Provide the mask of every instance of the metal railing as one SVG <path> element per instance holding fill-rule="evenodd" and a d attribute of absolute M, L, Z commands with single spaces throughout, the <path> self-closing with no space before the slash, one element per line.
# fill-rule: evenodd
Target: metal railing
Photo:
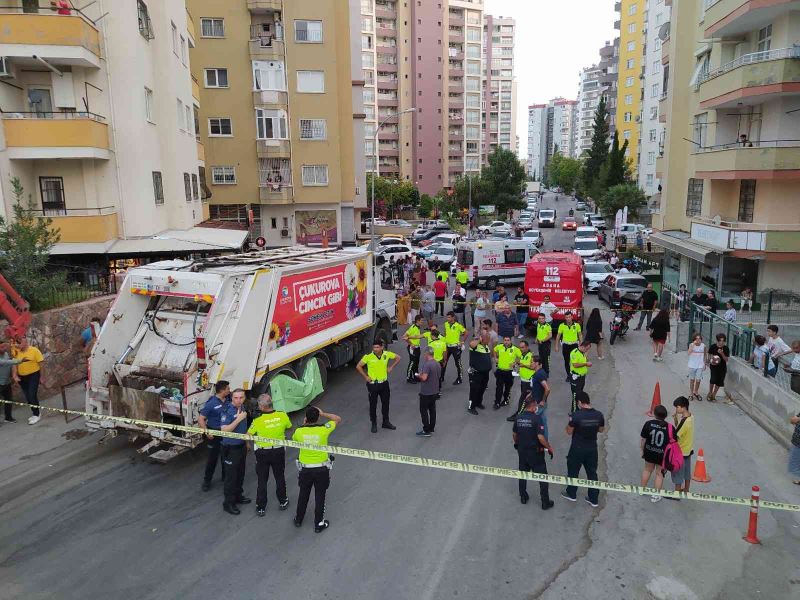
<path fill-rule="evenodd" d="M 88 119 L 103 123 L 106 120 L 104 116 L 91 112 L 85 111 L 0 111 L 0 118 L 9 120 L 20 119 L 42 119 L 65 120 Z"/>
<path fill-rule="evenodd" d="M 69 208 L 64 208 L 54 209 L 50 208 L 42 209 L 30 209 L 28 212 L 37 216 L 100 216 L 117 214 L 117 206 L 106 206 L 103 207 Z M 57 210 L 58 214 L 53 213 Z"/>
<path fill-rule="evenodd" d="M 791 58 L 800 58 L 800 46 L 793 46 L 779 49 L 749 53 L 741 56 L 732 61 L 724 64 L 717 68 L 700 75 L 697 80 L 696 87 L 707 81 L 744 65 Z"/>
<path fill-rule="evenodd" d="M 251 25 L 250 32 L 250 41 L 259 41 L 262 48 L 263 47 L 272 47 L 274 41 L 282 42 L 284 38 L 273 33 L 264 32 L 260 25 Z"/>
<path fill-rule="evenodd" d="M 711 7 L 721 1 L 722 0 L 704 0 L 703 7 L 704 11 L 706 11 Z"/>
<path fill-rule="evenodd" d="M 718 227 L 743 231 L 800 231 L 800 223 L 792 224 L 757 223 L 723 219 L 719 220 L 713 218 L 698 216 L 691 217 L 692 222 Z"/>
<path fill-rule="evenodd" d="M 740 149 L 745 150 L 761 148 L 793 148 L 800 147 L 800 140 L 793 139 L 771 140 L 749 140 L 743 141 L 737 141 L 709 146 L 695 146 L 694 154 L 719 151 L 734 149 Z"/>
<path fill-rule="evenodd" d="M 708 345 L 718 333 L 725 333 L 732 356 L 736 356 L 749 361 L 754 345 L 754 340 L 756 333 L 754 329 L 727 321 L 719 315 L 711 312 L 687 299 L 685 305 L 679 307 L 681 320 L 689 320 L 689 340 L 696 333 L 701 334 Z"/>
<path fill-rule="evenodd" d="M 97 26 L 96 22 L 90 18 L 80 9 L 73 6 L 61 9 L 48 4 L 47 6 L 40 6 L 36 9 L 29 6 L 0 6 L 0 14 L 31 14 L 61 16 L 77 16 L 81 18 L 86 22 L 96 28 Z M 58 10 L 69 11 L 68 14 L 60 14 Z"/>

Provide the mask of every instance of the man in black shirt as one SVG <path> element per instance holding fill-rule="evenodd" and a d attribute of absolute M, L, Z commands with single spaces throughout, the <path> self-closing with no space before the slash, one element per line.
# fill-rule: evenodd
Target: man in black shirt
<path fill-rule="evenodd" d="M 482 328 L 480 335 L 471 341 L 469 345 L 469 366 L 468 373 L 470 388 L 469 395 L 468 412 L 473 415 L 478 415 L 478 408 L 483 409 L 483 397 L 488 385 L 492 367 L 491 354 L 491 338 L 487 329 Z"/>
<path fill-rule="evenodd" d="M 519 462 L 519 471 L 547 474 L 544 452 L 546 450 L 552 459 L 554 455 L 553 450 L 544 434 L 544 426 L 539 415 L 535 414 L 538 406 L 529 394 L 525 411 L 518 415 L 515 422 L 512 435 L 515 449 L 517 449 Z M 553 507 L 554 503 L 549 497 L 549 484 L 545 482 L 539 482 L 542 509 L 547 510 Z M 529 499 L 527 491 L 527 480 L 519 479 L 520 502 L 525 505 Z"/>
<path fill-rule="evenodd" d="M 592 408 L 589 396 L 584 392 L 577 392 L 575 398 L 579 408 L 572 416 L 566 430 L 567 435 L 572 436 L 572 441 L 567 457 L 567 464 L 568 476 L 573 478 L 579 475 L 582 466 L 586 472 L 586 480 L 597 480 L 598 451 L 597 446 L 597 434 L 604 431 L 604 417 L 601 412 Z M 593 508 L 598 506 L 599 489 L 589 488 L 586 500 Z M 565 491 L 561 491 L 561 496 L 572 502 L 576 502 L 577 486 L 568 486 Z"/>
<path fill-rule="evenodd" d="M 642 325 L 646 317 L 647 324 L 646 328 L 649 332 L 653 311 L 658 301 L 658 294 L 653 289 L 652 283 L 647 283 L 647 286 L 641 297 L 639 302 L 640 314 L 639 322 L 635 330 L 641 330 Z"/>
<path fill-rule="evenodd" d="M 704 294 L 702 288 L 698 287 L 695 294 L 691 296 L 690 301 L 700 307 L 705 307 L 708 302 L 708 298 L 706 294 Z"/>
<path fill-rule="evenodd" d="M 529 311 L 529 302 L 530 304 L 529 296 L 524 291 L 524 286 L 518 286 L 518 292 L 514 298 L 516 307 L 516 315 L 518 322 L 518 338 L 521 339 L 525 336 L 525 326 L 527 322 Z"/>

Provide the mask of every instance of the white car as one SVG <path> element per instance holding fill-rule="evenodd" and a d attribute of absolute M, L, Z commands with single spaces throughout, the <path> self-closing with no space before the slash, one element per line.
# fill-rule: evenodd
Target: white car
<path fill-rule="evenodd" d="M 376 256 L 384 257 L 387 262 L 391 256 L 396 260 L 412 256 L 414 253 L 410 245 L 397 243 L 397 244 L 379 246 L 375 253 Z"/>
<path fill-rule="evenodd" d="M 393 219 L 386 222 L 386 225 L 390 226 L 403 227 L 413 227 L 413 225 L 412 225 L 405 220 L 401 219 Z"/>
<path fill-rule="evenodd" d="M 537 248 L 543 246 L 543 237 L 540 231 L 535 229 L 532 229 L 525 232 L 521 236 L 523 240 L 532 240 Z"/>
<path fill-rule="evenodd" d="M 378 218 L 374 219 L 376 227 L 377 226 L 381 226 L 386 225 L 386 221 L 384 219 Z M 372 222 L 372 218 L 368 218 L 364 220 L 364 224 L 368 225 Z"/>
<path fill-rule="evenodd" d="M 614 272 L 613 267 L 607 262 L 601 262 L 589 261 L 584 263 L 584 285 L 587 292 L 596 292 L 601 282 L 605 281 L 609 274 Z"/>
<path fill-rule="evenodd" d="M 460 241 L 461 237 L 459 234 L 453 233 L 441 233 L 443 234 L 436 235 L 431 241 L 432 244 L 449 244 L 454 246 Z"/>
<path fill-rule="evenodd" d="M 602 230 L 606 229 L 606 224 L 605 219 L 599 216 L 593 216 L 590 221 L 590 225 L 597 228 L 598 230 Z"/>
<path fill-rule="evenodd" d="M 510 225 L 503 221 L 494 221 L 488 225 L 484 225 L 479 227 L 479 231 L 490 234 L 501 233 L 510 233 L 511 229 Z"/>
<path fill-rule="evenodd" d="M 455 261 L 456 255 L 456 246 L 452 244 L 445 244 L 443 243 L 438 245 L 435 251 L 428 258 L 428 264 L 432 266 L 435 261 L 438 261 L 444 268 L 449 270 L 451 266 Z"/>
<path fill-rule="evenodd" d="M 582 226 L 578 227 L 575 233 L 575 239 L 597 239 L 598 231 L 595 227 L 591 226 Z"/>
<path fill-rule="evenodd" d="M 538 219 L 538 223 L 540 228 L 545 227 L 550 227 L 554 228 L 556 220 L 556 211 L 552 209 L 543 209 L 539 211 Z"/>
<path fill-rule="evenodd" d="M 574 253 L 586 260 L 594 258 L 600 254 L 600 248 L 596 239 L 576 239 L 574 243 Z"/>

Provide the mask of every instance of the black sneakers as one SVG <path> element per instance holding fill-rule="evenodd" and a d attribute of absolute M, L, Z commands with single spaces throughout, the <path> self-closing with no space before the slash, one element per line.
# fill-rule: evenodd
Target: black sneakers
<path fill-rule="evenodd" d="M 394 430 L 396 430 L 396 426 L 395 426 L 390 422 L 388 420 L 383 422 L 381 427 L 385 429 Z"/>
<path fill-rule="evenodd" d="M 289 501 L 288 498 L 280 502 L 279 507 L 280 510 L 285 510 L 287 509 L 289 505 Z"/>
<path fill-rule="evenodd" d="M 474 408 L 469 408 L 468 407 L 467 412 L 473 415 L 477 415 L 479 414 L 477 410 Z"/>
<path fill-rule="evenodd" d="M 521 504 L 527 504 L 528 500 L 529 500 L 529 496 L 526 491 L 526 493 L 520 494 L 520 500 Z"/>
<path fill-rule="evenodd" d="M 371 427 L 371 433 L 377 433 L 377 426 L 375 422 L 372 422 Z"/>
<path fill-rule="evenodd" d="M 319 533 L 323 531 L 328 528 L 330 524 L 328 520 L 324 520 L 320 523 L 315 525 L 314 529 L 315 533 Z"/>
<path fill-rule="evenodd" d="M 554 506 L 554 501 L 550 500 L 545 501 L 544 499 L 541 504 L 542 510 L 548 510 Z"/>
<path fill-rule="evenodd" d="M 223 504 L 223 510 L 228 513 L 234 515 L 239 515 L 241 511 L 234 505 L 227 504 Z"/>

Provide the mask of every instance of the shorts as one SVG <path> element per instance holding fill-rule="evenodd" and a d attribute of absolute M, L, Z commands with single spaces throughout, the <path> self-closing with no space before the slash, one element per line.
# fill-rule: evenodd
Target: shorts
<path fill-rule="evenodd" d="M 724 383 L 726 375 L 726 369 L 712 369 L 710 372 L 710 384 L 715 386 L 724 387 Z"/>
<path fill-rule="evenodd" d="M 698 368 L 694 369 L 690 368 L 688 372 L 688 375 L 689 379 L 698 380 L 702 380 L 702 376 L 704 369 L 702 368 Z"/>
<path fill-rule="evenodd" d="M 671 477 L 674 484 L 680 486 L 691 480 L 691 469 L 692 455 L 688 456 L 684 456 L 684 462 L 682 468 L 676 471 L 671 472 Z"/>
<path fill-rule="evenodd" d="M 648 463 L 654 464 L 660 467 L 663 462 L 664 456 L 663 452 L 661 453 L 657 453 L 644 449 L 643 451 L 642 458 Z"/>

